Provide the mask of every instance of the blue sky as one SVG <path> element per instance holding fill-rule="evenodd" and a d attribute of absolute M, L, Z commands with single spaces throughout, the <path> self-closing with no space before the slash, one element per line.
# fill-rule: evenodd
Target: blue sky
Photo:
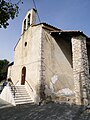
<path fill-rule="evenodd" d="M 90 36 L 90 0 L 35 0 L 37 8 L 38 8 L 39 15 L 41 20 L 41 22 L 45 22 L 50 24 L 61 29 L 66 30 L 78 30 L 83 31 L 86 35 Z M 20 37 L 21 33 L 21 30 L 22 22 L 28 10 L 34 7 L 32 0 L 23 0 L 23 4 L 20 4 L 20 9 L 19 16 L 13 20 L 9 20 L 10 25 L 9 25 L 7 29 L 0 28 L 0 59 L 6 59 L 10 61 L 13 61 L 14 59 L 14 48 L 17 42 Z M 16 2 L 19 0 L 12 0 L 10 1 Z M 37 22 L 38 24 L 38 19 Z"/>

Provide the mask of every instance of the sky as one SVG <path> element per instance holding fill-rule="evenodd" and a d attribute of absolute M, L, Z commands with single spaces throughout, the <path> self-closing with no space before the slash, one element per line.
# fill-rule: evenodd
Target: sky
<path fill-rule="evenodd" d="M 41 22 L 44 22 L 52 25 L 63 30 L 78 30 L 83 31 L 89 38 L 90 36 L 90 0 L 35 0 L 36 5 L 37 7 Z M 34 8 L 33 0 L 22 0 L 23 2 L 23 4 L 20 3 L 19 6 L 20 8 L 18 17 L 17 17 L 13 20 L 9 20 L 9 25 L 7 29 L 1 28 L 0 29 L 0 59 L 6 59 L 10 61 L 10 62 L 14 61 L 14 48 L 21 35 L 22 22 L 28 10 Z M 15 3 L 19 0 L 10 0 Z M 39 23 L 38 18 L 37 19 L 37 23 Z"/>

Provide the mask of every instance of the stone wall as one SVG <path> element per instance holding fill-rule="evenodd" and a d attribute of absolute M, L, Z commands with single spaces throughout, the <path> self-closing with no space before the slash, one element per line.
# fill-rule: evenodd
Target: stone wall
<path fill-rule="evenodd" d="M 84 105 L 88 104 L 88 98 L 86 84 L 87 86 L 89 72 L 88 59 L 87 55 L 86 42 L 86 38 L 82 36 L 77 36 L 79 37 L 73 37 L 72 40 L 72 44 L 73 60 L 73 71 L 74 79 L 75 91 L 76 103 L 79 104 L 84 104 Z"/>
<path fill-rule="evenodd" d="M 41 36 L 40 49 L 41 60 L 40 63 L 41 61 L 40 72 L 40 92 L 39 90 L 40 94 L 40 97 L 41 101 L 46 99 L 44 98 L 46 97 L 45 94 L 45 79 L 46 81 L 45 72 L 45 68 L 44 59 L 45 61 L 44 54 L 44 50 L 45 52 L 44 45 L 44 40 L 43 35 L 44 37 L 43 30 L 42 28 Z"/>
<path fill-rule="evenodd" d="M 87 51 L 89 63 L 89 70 L 90 68 L 90 44 L 87 44 Z M 90 69 L 89 71 L 89 76 L 90 74 Z"/>

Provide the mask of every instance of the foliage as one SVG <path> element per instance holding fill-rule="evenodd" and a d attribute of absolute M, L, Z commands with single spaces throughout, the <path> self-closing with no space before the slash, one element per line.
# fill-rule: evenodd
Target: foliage
<path fill-rule="evenodd" d="M 3 28 L 7 28 L 8 24 L 9 25 L 8 21 L 9 19 L 13 19 L 18 16 L 19 12 L 19 6 L 18 6 L 21 1 L 22 0 L 20 0 L 15 4 L 14 5 L 11 1 L 10 3 L 10 0 L 9 1 L 8 3 L 6 0 L 0 0 L 0 28 L 5 27 Z"/>
<path fill-rule="evenodd" d="M 7 78 L 7 72 L 9 61 L 5 59 L 4 60 L 0 60 L 0 82 L 5 79 Z"/>

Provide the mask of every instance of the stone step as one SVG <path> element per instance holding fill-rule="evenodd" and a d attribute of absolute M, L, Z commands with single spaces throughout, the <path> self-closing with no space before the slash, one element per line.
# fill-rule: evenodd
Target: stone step
<path fill-rule="evenodd" d="M 33 104 L 33 102 L 31 101 L 23 101 L 19 102 L 15 102 L 16 104 L 17 105 L 22 104 L 26 104 L 30 103 Z"/>
<path fill-rule="evenodd" d="M 31 97 L 29 95 L 25 94 L 22 95 L 20 94 L 14 96 L 17 97 L 28 97 L 26 96 Z"/>
<path fill-rule="evenodd" d="M 23 91 L 18 91 L 16 92 L 14 93 L 17 94 L 19 93 L 20 94 L 29 94 L 27 92 Z"/>
<path fill-rule="evenodd" d="M 32 103 L 33 102 L 30 97 L 25 88 L 25 85 L 19 85 L 14 87 L 16 88 L 15 92 L 15 98 L 14 99 L 17 106 L 17 104 L 21 104 Z M 14 94 L 12 90 L 13 96 Z"/>
<path fill-rule="evenodd" d="M 24 87 L 14 87 L 17 89 L 27 89 Z"/>
<path fill-rule="evenodd" d="M 25 85 L 15 85 L 15 87 L 25 87 Z"/>
<path fill-rule="evenodd" d="M 21 95 L 25 94 L 29 95 L 28 94 L 27 92 L 22 92 L 18 91 L 14 94 L 16 95 L 21 94 Z"/>
<path fill-rule="evenodd" d="M 17 90 L 14 92 L 28 92 L 25 90 L 23 90 L 19 89 L 21 90 Z"/>
<path fill-rule="evenodd" d="M 16 90 L 27 90 L 24 88 L 16 88 Z"/>
<path fill-rule="evenodd" d="M 12 94 L 15 98 L 20 97 L 29 97 L 27 96 L 31 97 L 27 94 L 22 94 L 22 95 L 18 93 L 19 94 L 14 94 L 16 95 Z"/>
<path fill-rule="evenodd" d="M 28 97 L 18 97 L 16 98 L 15 96 L 14 100 L 16 101 L 17 100 L 22 100 L 27 99 L 25 100 L 30 99 L 32 98 Z"/>
<path fill-rule="evenodd" d="M 16 89 L 15 92 L 27 92 L 26 89 Z"/>
<path fill-rule="evenodd" d="M 26 89 L 20 89 L 12 90 L 11 88 L 11 91 L 16 93 L 19 92 L 27 92 Z"/>
<path fill-rule="evenodd" d="M 24 103 L 22 104 L 27 103 L 32 103 L 33 102 L 30 98 L 26 99 L 27 98 L 23 99 L 15 99 L 16 106 L 17 104 L 21 104 Z"/>
<path fill-rule="evenodd" d="M 15 86 L 15 88 L 20 89 L 21 87 L 21 89 L 26 87 L 24 86 Z"/>
<path fill-rule="evenodd" d="M 27 102 L 28 101 L 32 102 L 33 101 L 29 98 L 27 99 L 15 99 L 15 103 L 21 102 L 25 102 L 26 101 Z"/>
<path fill-rule="evenodd" d="M 17 91 L 22 92 L 28 92 L 24 89 L 16 89 L 15 92 L 19 92 Z"/>
<path fill-rule="evenodd" d="M 29 94 L 26 92 L 22 92 L 18 91 L 14 93 L 17 95 L 18 94 L 22 94 L 20 95 L 25 94 Z"/>
<path fill-rule="evenodd" d="M 17 94 L 19 95 L 15 95 L 15 98 L 22 97 L 28 97 L 30 95 L 23 95 Z"/>
<path fill-rule="evenodd" d="M 15 102 L 27 101 L 29 100 L 32 101 L 31 98 L 27 98 L 19 99 L 21 98 L 17 98 L 13 100 L 15 100 Z"/>

